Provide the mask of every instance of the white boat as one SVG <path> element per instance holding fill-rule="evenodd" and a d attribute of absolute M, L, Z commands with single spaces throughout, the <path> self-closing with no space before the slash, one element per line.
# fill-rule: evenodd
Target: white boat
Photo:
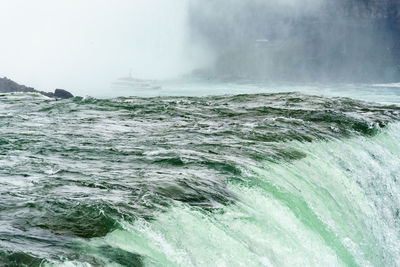
<path fill-rule="evenodd" d="M 112 88 L 121 89 L 143 90 L 157 90 L 161 89 L 161 86 L 156 83 L 157 82 L 153 80 L 143 79 L 133 78 L 131 74 L 127 77 L 122 77 L 112 82 L 111 86 Z"/>

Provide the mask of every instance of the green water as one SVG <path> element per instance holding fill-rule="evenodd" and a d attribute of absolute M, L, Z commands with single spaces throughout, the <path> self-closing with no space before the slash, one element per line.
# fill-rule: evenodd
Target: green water
<path fill-rule="evenodd" d="M 0 96 L 0 262 L 6 266 L 400 266 L 400 188 L 398 180 L 400 169 L 400 108 L 394 105 L 384 105 L 342 98 L 315 97 L 298 93 L 269 94 L 201 97 L 118 98 L 105 100 L 79 97 L 71 100 L 53 101 L 38 95 L 18 94 Z"/>

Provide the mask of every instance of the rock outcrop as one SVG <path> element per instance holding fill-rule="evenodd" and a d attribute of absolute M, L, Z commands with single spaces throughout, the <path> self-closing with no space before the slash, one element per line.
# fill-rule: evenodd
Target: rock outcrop
<path fill-rule="evenodd" d="M 74 97 L 71 93 L 65 90 L 61 89 L 56 89 L 54 93 L 54 97 L 57 98 L 66 99 Z"/>
<path fill-rule="evenodd" d="M 50 92 L 46 92 L 37 90 L 31 87 L 26 87 L 28 86 L 21 85 L 5 77 L 6 78 L 0 78 L 0 93 L 24 92 L 28 92 L 39 93 L 48 97 L 59 99 L 65 99 L 74 97 L 71 93 L 65 90 L 61 89 L 56 89 L 54 93 Z"/>
<path fill-rule="evenodd" d="M 1 93 L 20 92 L 36 92 L 36 90 L 34 88 L 21 85 L 7 78 L 0 78 L 0 91 Z"/>

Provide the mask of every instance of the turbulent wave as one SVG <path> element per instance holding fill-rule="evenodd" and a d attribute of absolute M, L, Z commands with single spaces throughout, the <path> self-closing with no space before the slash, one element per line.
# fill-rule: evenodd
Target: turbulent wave
<path fill-rule="evenodd" d="M 0 263 L 19 266 L 94 266 L 111 265 L 134 266 L 241 266 L 400 266 L 399 248 L 400 190 L 397 179 L 400 172 L 400 107 L 359 101 L 346 98 L 326 98 L 293 93 L 201 97 L 119 98 L 112 99 L 76 98 L 57 102 L 35 94 L 8 94 L 0 96 Z"/>

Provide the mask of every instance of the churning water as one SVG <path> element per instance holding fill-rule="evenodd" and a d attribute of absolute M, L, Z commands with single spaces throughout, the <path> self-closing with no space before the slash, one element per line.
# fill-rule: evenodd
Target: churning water
<path fill-rule="evenodd" d="M 158 97 L 150 98 L 124 97 L 109 99 L 84 98 L 56 101 L 34 94 L 9 94 L 0 97 L 0 266 L 330 266 L 400 266 L 400 107 L 394 104 L 380 104 L 345 98 L 318 97 L 299 93 L 274 93 L 203 97 Z"/>

